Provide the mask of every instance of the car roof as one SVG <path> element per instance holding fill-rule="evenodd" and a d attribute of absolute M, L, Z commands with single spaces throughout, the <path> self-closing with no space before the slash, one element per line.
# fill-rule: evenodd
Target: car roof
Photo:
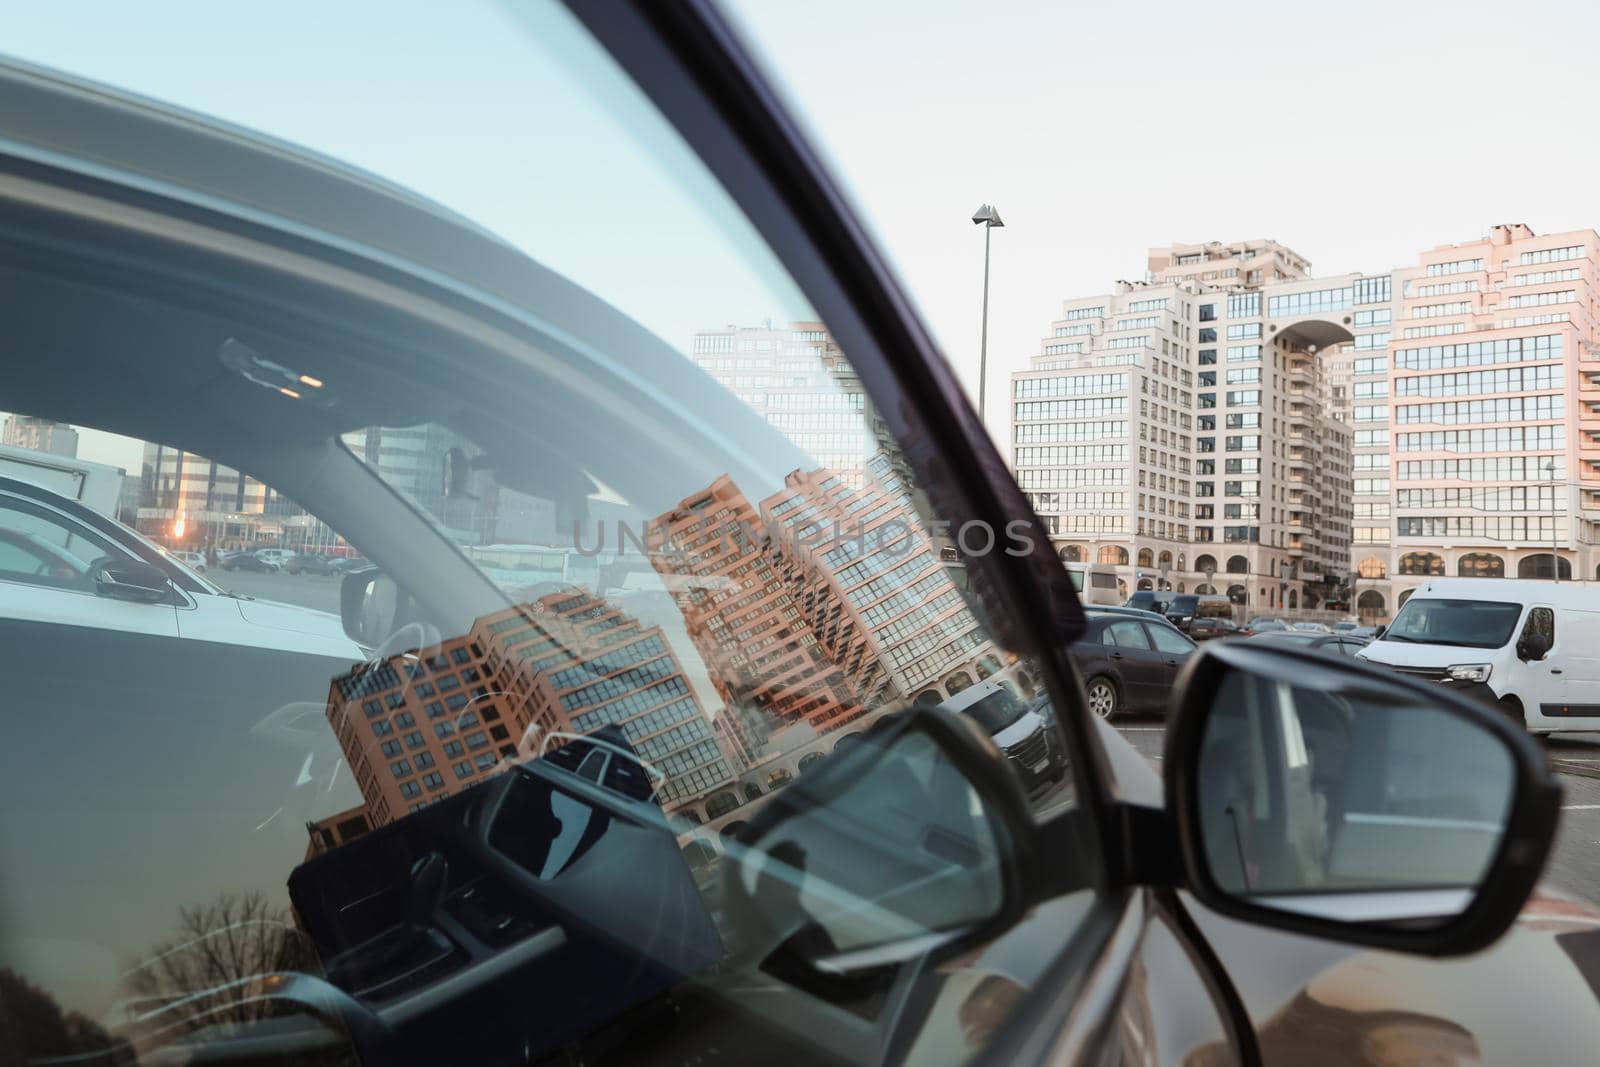
<path fill-rule="evenodd" d="M 1594 610 L 1600 591 L 1594 583 L 1564 580 L 1558 583 L 1546 579 L 1441 578 L 1428 580 L 1415 589 L 1410 599 L 1458 599 L 1525 604 L 1536 603 L 1581 610 Z"/>

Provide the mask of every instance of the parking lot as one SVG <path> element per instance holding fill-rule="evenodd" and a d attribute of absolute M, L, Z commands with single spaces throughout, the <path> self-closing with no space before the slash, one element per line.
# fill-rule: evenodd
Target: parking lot
<path fill-rule="evenodd" d="M 294 575 L 283 572 L 274 574 L 240 571 L 226 571 L 219 567 L 208 569 L 207 576 L 223 588 L 244 595 L 307 607 L 338 614 L 340 609 L 339 598 L 340 580 L 338 576 Z"/>
<path fill-rule="evenodd" d="M 1556 766 L 1564 789 L 1562 822 L 1556 846 L 1543 878 L 1546 886 L 1600 907 L 1600 734 L 1557 734 L 1540 740 Z M 1165 725 L 1159 716 L 1120 716 L 1112 723 L 1159 771 L 1165 739 Z"/>

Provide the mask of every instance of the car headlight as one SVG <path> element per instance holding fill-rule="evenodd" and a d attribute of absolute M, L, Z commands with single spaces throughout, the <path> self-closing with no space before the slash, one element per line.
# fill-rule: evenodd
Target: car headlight
<path fill-rule="evenodd" d="M 1479 664 L 1471 664 L 1453 665 L 1446 668 L 1446 675 L 1453 680 L 1473 682 L 1485 682 L 1489 679 L 1493 666 L 1484 662 Z"/>

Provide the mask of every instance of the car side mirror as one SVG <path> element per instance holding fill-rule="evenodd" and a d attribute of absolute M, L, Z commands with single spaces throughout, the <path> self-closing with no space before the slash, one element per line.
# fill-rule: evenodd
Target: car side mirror
<path fill-rule="evenodd" d="M 1376 627 L 1374 634 L 1374 640 L 1382 638 L 1387 631 L 1388 627 L 1384 625 L 1380 625 Z"/>
<path fill-rule="evenodd" d="M 379 648 L 391 634 L 408 621 L 409 598 L 392 579 L 376 568 L 369 566 L 347 572 L 342 578 L 340 593 L 341 618 L 345 632 L 352 640 L 368 649 Z"/>
<path fill-rule="evenodd" d="M 1542 753 L 1525 730 L 1485 704 L 1350 660 L 1334 663 L 1314 653 L 1253 642 L 1212 644 L 1188 666 L 1163 762 L 1167 807 L 1175 822 L 1187 886 L 1207 908 L 1261 925 L 1356 944 L 1437 955 L 1468 953 L 1490 944 L 1510 926 L 1535 885 L 1555 833 L 1561 791 Z"/>
<path fill-rule="evenodd" d="M 139 603 L 157 603 L 171 598 L 174 588 L 164 571 L 153 565 L 139 560 L 123 559 L 107 556 L 96 559 L 90 571 L 96 594 L 109 598 Z"/>
<path fill-rule="evenodd" d="M 1519 659 L 1525 662 L 1531 662 L 1542 660 L 1548 654 L 1552 647 L 1551 641 L 1548 635 L 1541 633 L 1530 633 L 1523 636 L 1519 642 L 1516 650 Z"/>
<path fill-rule="evenodd" d="M 920 706 L 882 719 L 769 797 L 732 839 L 725 837 L 724 898 L 743 950 L 758 967 L 797 982 L 829 986 L 928 953 L 981 943 L 1022 916 L 1034 861 L 1034 827 L 1026 796 L 1004 756 L 973 719 L 936 706 Z"/>

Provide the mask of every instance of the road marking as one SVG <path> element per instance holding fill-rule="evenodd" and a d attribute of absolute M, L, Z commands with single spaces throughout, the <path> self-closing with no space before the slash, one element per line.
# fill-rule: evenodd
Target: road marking
<path fill-rule="evenodd" d="M 1600 804 L 1580 804 L 1578 805 L 1563 805 L 1561 810 L 1600 810 Z"/>

